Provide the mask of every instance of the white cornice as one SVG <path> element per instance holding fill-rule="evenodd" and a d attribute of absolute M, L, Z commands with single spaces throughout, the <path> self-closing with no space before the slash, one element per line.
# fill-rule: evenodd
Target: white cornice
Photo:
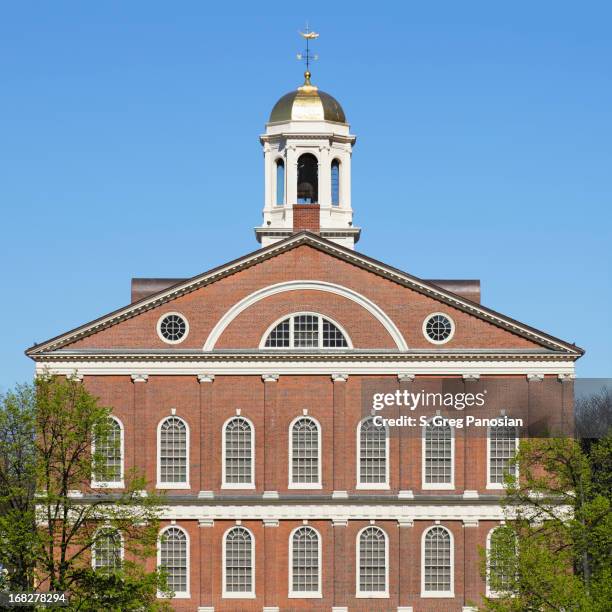
<path fill-rule="evenodd" d="M 281 241 L 185 281 L 54 338 L 30 348 L 26 351 L 27 355 L 33 357 L 43 352 L 56 349 L 129 318 L 156 307 L 167 301 L 188 293 L 238 271 L 303 244 L 309 245 L 331 255 L 375 273 L 401 285 L 407 287 L 434 298 L 542 345 L 579 357 L 582 353 L 580 349 L 520 323 L 476 303 L 372 259 L 308 232 L 301 232 Z"/>
<path fill-rule="evenodd" d="M 212 359 L 176 361 L 107 359 L 103 360 L 86 360 L 82 358 L 74 360 L 70 359 L 63 360 L 55 359 L 37 361 L 36 372 L 65 375 L 77 368 L 81 375 L 130 375 L 140 373 L 151 375 L 176 375 L 197 376 L 204 369 L 212 375 L 251 375 L 259 377 L 266 375 L 322 375 L 331 376 L 340 372 L 347 375 L 389 375 L 395 377 L 405 362 L 400 358 L 385 360 L 372 358 L 361 360 L 320 359 L 306 360 L 239 360 L 217 361 Z M 482 376 L 489 375 L 547 375 L 574 374 L 574 364 L 572 360 L 559 361 L 555 360 L 519 360 L 437 361 L 423 359 L 410 363 L 411 371 L 416 375 L 460 375 L 472 371 Z"/>

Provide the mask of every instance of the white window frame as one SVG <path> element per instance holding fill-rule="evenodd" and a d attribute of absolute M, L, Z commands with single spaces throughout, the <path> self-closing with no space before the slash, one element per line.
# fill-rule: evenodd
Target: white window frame
<path fill-rule="evenodd" d="M 124 540 L 123 535 L 120 530 L 110 526 L 103 526 L 96 530 L 95 535 L 95 540 L 100 532 L 109 531 L 115 531 L 119 535 L 120 543 L 119 555 L 122 562 L 124 559 Z M 97 570 L 95 563 L 96 547 L 97 540 L 91 547 L 91 561 L 92 569 Z"/>
<path fill-rule="evenodd" d="M 300 415 L 292 420 L 289 427 L 289 445 L 288 478 L 288 489 L 322 489 L 322 435 L 321 426 L 318 420 L 309 415 Z M 294 424 L 303 419 L 309 419 L 314 423 L 317 429 L 317 444 L 318 448 L 317 465 L 317 483 L 297 483 L 293 481 L 293 430 Z"/>
<path fill-rule="evenodd" d="M 190 553 L 191 550 L 189 532 L 181 526 L 174 524 L 170 524 L 160 530 L 158 538 L 157 549 L 157 567 L 161 568 L 161 542 L 163 534 L 170 529 L 174 528 L 181 530 L 186 537 L 186 591 L 175 592 L 173 599 L 187 599 L 191 598 L 190 591 L 190 574 L 191 570 Z M 158 591 L 157 598 L 167 598 L 164 593 Z"/>
<path fill-rule="evenodd" d="M 455 428 L 450 425 L 451 437 L 451 483 L 426 483 L 426 435 L 427 425 L 422 426 L 421 447 L 421 488 L 424 490 L 451 490 L 455 489 Z M 428 422 L 431 422 L 431 418 Z"/>
<path fill-rule="evenodd" d="M 445 526 L 436 524 L 431 526 L 424 530 L 421 539 L 421 598 L 454 598 L 455 574 L 455 550 L 454 537 L 452 531 Z M 425 541 L 428 532 L 435 528 L 442 528 L 450 535 L 450 591 L 425 591 Z"/>
<path fill-rule="evenodd" d="M 452 317 L 448 314 L 444 312 L 433 312 L 428 314 L 423 321 L 422 328 L 422 332 L 427 341 L 435 345 L 442 345 L 447 343 L 451 341 L 455 335 L 456 327 L 455 323 Z M 430 337 L 427 333 L 426 328 L 428 321 L 435 316 L 442 316 L 449 320 L 451 327 L 451 331 L 449 337 L 443 340 L 435 340 Z"/>
<path fill-rule="evenodd" d="M 226 420 L 223 425 L 221 433 L 222 437 L 222 482 L 221 489 L 242 489 L 247 490 L 256 488 L 255 481 L 255 460 L 256 456 L 255 439 L 255 428 L 253 422 L 248 418 L 242 415 L 234 415 Z M 250 427 L 251 439 L 251 478 L 250 483 L 228 483 L 226 480 L 226 434 L 227 424 L 236 419 L 243 419 L 247 421 Z"/>
<path fill-rule="evenodd" d="M 322 543 L 320 531 L 309 525 L 300 525 L 292 530 L 289 537 L 289 575 L 288 598 L 322 598 Z M 311 529 L 317 534 L 317 542 L 318 554 L 317 558 L 318 568 L 318 591 L 293 591 L 293 538 L 295 533 L 299 530 L 306 527 Z"/>
<path fill-rule="evenodd" d="M 252 599 L 256 598 L 256 548 L 255 537 L 252 531 L 243 525 L 233 525 L 224 532 L 222 543 L 222 597 L 225 599 Z M 227 592 L 226 560 L 227 556 L 227 536 L 235 528 L 241 528 L 245 530 L 249 533 L 251 540 L 251 573 L 252 577 L 251 586 L 251 590 L 247 592 Z"/>
<path fill-rule="evenodd" d="M 490 589 L 490 568 L 489 561 L 490 557 L 491 541 L 492 536 L 495 531 L 503 526 L 500 524 L 490 529 L 487 534 L 485 550 L 486 550 L 486 565 L 485 588 L 485 596 L 493 599 L 501 597 L 514 597 L 515 595 L 510 592 L 498 592 Z"/>
<path fill-rule="evenodd" d="M 355 557 L 356 561 L 356 598 L 363 598 L 384 599 L 390 597 L 389 592 L 389 538 L 387 532 L 378 525 L 369 524 L 358 531 L 356 538 L 356 553 Z M 375 528 L 381 531 L 384 535 L 385 547 L 385 591 L 360 591 L 360 539 L 363 532 L 370 528 Z"/>
<path fill-rule="evenodd" d="M 390 455 L 389 434 L 388 427 L 384 424 L 385 434 L 385 483 L 362 483 L 361 478 L 361 428 L 364 422 L 372 418 L 373 417 L 366 417 L 358 421 L 356 435 L 356 473 L 357 471 L 356 489 L 361 490 L 386 490 L 390 489 Z"/>
<path fill-rule="evenodd" d="M 180 312 L 171 311 L 169 312 L 164 312 L 159 318 L 156 325 L 156 329 L 158 336 L 163 342 L 167 344 L 174 345 L 182 343 L 188 337 L 190 329 L 188 319 L 184 314 Z M 184 321 L 185 325 L 185 332 L 183 336 L 177 340 L 170 340 L 164 337 L 161 331 L 161 324 L 163 320 L 167 317 L 173 315 L 180 317 Z"/>
<path fill-rule="evenodd" d="M 95 477 L 95 473 L 92 474 L 91 487 L 94 488 L 124 488 L 125 453 L 124 434 L 124 427 L 122 421 L 114 415 L 109 415 L 109 418 L 115 421 L 120 426 L 120 454 L 121 458 L 120 465 L 120 480 L 116 481 L 98 481 Z M 92 439 L 92 454 L 95 453 L 95 435 Z"/>
<path fill-rule="evenodd" d="M 259 349 L 272 350 L 300 350 L 304 351 L 313 350 L 346 350 L 354 348 L 350 337 L 342 326 L 336 321 L 327 315 L 315 312 L 303 311 L 286 314 L 274 321 L 267 329 L 263 335 L 259 345 Z M 298 316 L 304 316 L 302 315 L 318 317 L 318 330 L 319 346 L 315 347 L 294 347 L 294 326 L 293 319 Z M 323 319 L 325 319 L 335 326 L 343 335 L 347 343 L 347 347 L 323 347 Z M 275 327 L 290 318 L 289 329 L 289 347 L 269 347 L 265 346 L 268 337 Z"/>
<path fill-rule="evenodd" d="M 176 415 L 172 415 L 162 418 L 158 424 L 157 431 L 157 479 L 156 488 L 166 490 L 185 490 L 191 488 L 190 483 L 190 429 L 186 420 Z M 171 482 L 167 483 L 161 481 L 161 429 L 164 422 L 169 419 L 178 419 L 185 425 L 186 431 L 186 480 L 184 483 L 180 482 Z"/>
<path fill-rule="evenodd" d="M 504 490 L 507 488 L 505 483 L 495 483 L 491 482 L 491 429 L 490 425 L 487 429 L 487 451 L 486 455 L 487 467 L 487 481 L 486 488 L 489 490 Z M 519 441 L 518 428 L 514 426 L 515 436 L 515 450 L 518 451 L 519 447 Z M 518 461 L 515 464 L 515 475 L 518 479 L 519 474 L 518 465 Z"/>
<path fill-rule="evenodd" d="M 275 157 L 273 165 L 274 173 L 274 178 L 273 182 L 274 186 L 274 206 L 281 208 L 286 205 L 287 187 L 287 165 L 285 160 L 281 154 Z M 282 163 L 283 169 L 283 197 L 281 203 L 278 202 L 278 170 L 279 162 Z"/>

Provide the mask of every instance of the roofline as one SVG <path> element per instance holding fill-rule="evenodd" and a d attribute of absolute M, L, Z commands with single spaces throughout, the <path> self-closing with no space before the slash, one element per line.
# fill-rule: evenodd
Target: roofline
<path fill-rule="evenodd" d="M 443 289 L 432 283 L 409 274 L 399 269 L 335 243 L 307 230 L 303 230 L 284 239 L 254 251 L 195 276 L 179 282 L 158 292 L 110 312 L 89 322 L 26 349 L 25 354 L 30 357 L 64 345 L 111 325 L 161 304 L 168 299 L 173 299 L 197 289 L 235 271 L 239 267 L 246 267 L 266 258 L 279 254 L 294 245 L 308 244 L 338 256 L 342 259 L 365 269 L 375 268 L 378 273 L 386 276 L 398 284 L 407 283 L 414 290 L 434 296 L 454 307 L 475 314 L 484 315 L 487 320 L 518 335 L 542 344 L 554 345 L 565 350 L 574 355 L 582 356 L 585 351 L 581 348 L 513 319 L 473 301 Z"/>

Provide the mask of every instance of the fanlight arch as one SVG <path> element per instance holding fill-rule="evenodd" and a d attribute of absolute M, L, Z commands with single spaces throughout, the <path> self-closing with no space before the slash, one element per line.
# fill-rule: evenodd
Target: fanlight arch
<path fill-rule="evenodd" d="M 403 351 L 408 350 L 408 346 L 402 334 L 390 317 L 376 304 L 361 294 L 340 285 L 323 281 L 303 280 L 295 280 L 271 285 L 255 291 L 232 306 L 219 320 L 211 331 L 203 347 L 203 351 L 210 351 L 214 349 L 217 342 L 225 330 L 235 318 L 252 305 L 270 296 L 289 291 L 310 290 L 327 292 L 349 299 L 364 308 L 382 325 L 392 338 L 398 350 Z"/>

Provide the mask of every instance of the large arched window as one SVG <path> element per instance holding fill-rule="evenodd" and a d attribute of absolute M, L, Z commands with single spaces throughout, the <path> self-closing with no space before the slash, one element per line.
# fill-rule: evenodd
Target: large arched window
<path fill-rule="evenodd" d="M 189 488 L 188 460 L 189 450 L 189 438 L 187 425 L 181 418 L 173 416 L 165 419 L 158 425 L 158 488 Z"/>
<path fill-rule="evenodd" d="M 102 528 L 96 534 L 92 550 L 92 565 L 95 570 L 115 570 L 121 567 L 123 556 L 123 540 L 120 532 L 112 528 Z"/>
<path fill-rule="evenodd" d="M 509 527 L 494 527 L 488 534 L 486 544 L 487 563 L 486 572 L 486 596 L 496 598 L 507 594 L 512 591 L 513 577 L 516 573 L 517 547 L 516 536 Z"/>
<path fill-rule="evenodd" d="M 454 438 L 452 428 L 448 425 L 435 425 L 430 421 L 423 429 L 423 444 L 422 465 L 423 489 L 449 489 L 454 488 Z"/>
<path fill-rule="evenodd" d="M 356 596 L 365 598 L 372 597 L 388 597 L 388 549 L 386 532 L 377 527 L 371 526 L 361 530 L 357 537 L 357 589 Z"/>
<path fill-rule="evenodd" d="M 227 531 L 224 537 L 223 548 L 223 597 L 236 598 L 255 597 L 255 571 L 254 562 L 255 558 L 254 539 L 250 531 L 242 527 L 234 527 Z"/>
<path fill-rule="evenodd" d="M 424 532 L 422 543 L 422 597 L 454 597 L 454 562 L 453 539 L 449 530 L 440 526 L 434 526 Z"/>
<path fill-rule="evenodd" d="M 319 534 L 314 528 L 303 526 L 294 530 L 290 536 L 289 597 L 304 598 L 322 596 L 321 581 L 321 543 Z"/>
<path fill-rule="evenodd" d="M 371 489 L 382 488 L 388 488 L 389 484 L 388 443 L 387 431 L 385 427 L 376 425 L 373 418 L 369 417 L 360 422 L 357 433 L 358 460 L 357 467 L 357 488 Z"/>
<path fill-rule="evenodd" d="M 320 438 L 320 429 L 318 424 L 314 419 L 307 417 L 301 417 L 292 422 L 290 429 L 290 463 L 289 488 L 321 488 Z"/>
<path fill-rule="evenodd" d="M 276 161 L 276 204 L 280 206 L 284 205 L 285 201 L 285 165 L 283 160 L 279 158 Z"/>
<path fill-rule="evenodd" d="M 298 159 L 297 195 L 298 203 L 307 204 L 313 204 L 318 203 L 318 160 L 312 153 L 304 153 Z"/>
<path fill-rule="evenodd" d="M 253 427 L 250 421 L 243 417 L 235 417 L 226 422 L 223 429 L 222 453 L 223 457 L 223 480 L 222 487 L 227 488 L 254 488 L 254 458 Z"/>
<path fill-rule="evenodd" d="M 175 526 L 167 528 L 161 532 L 158 547 L 158 565 L 166 570 L 167 576 L 168 588 L 174 592 L 176 598 L 189 598 L 189 541 L 186 532 L 182 529 Z"/>
<path fill-rule="evenodd" d="M 340 204 L 340 160 L 334 159 L 331 165 L 331 201 L 332 205 L 337 206 Z"/>
<path fill-rule="evenodd" d="M 352 348 L 349 338 L 337 323 L 315 313 L 296 313 L 274 324 L 264 335 L 260 348 L 299 348 L 303 349 L 314 348 Z"/>
<path fill-rule="evenodd" d="M 506 474 L 516 475 L 517 469 L 515 458 L 518 446 L 518 439 L 516 427 L 502 426 L 489 427 L 487 443 L 488 456 L 487 475 L 487 488 L 494 489 L 499 489 L 504 487 Z"/>
<path fill-rule="evenodd" d="M 124 486 L 124 440 L 123 427 L 121 421 L 112 415 L 108 420 L 108 427 L 104 433 L 103 439 L 97 439 L 94 435 L 93 450 L 96 467 L 95 473 L 92 482 L 92 487 L 110 487 L 119 488 Z"/>

